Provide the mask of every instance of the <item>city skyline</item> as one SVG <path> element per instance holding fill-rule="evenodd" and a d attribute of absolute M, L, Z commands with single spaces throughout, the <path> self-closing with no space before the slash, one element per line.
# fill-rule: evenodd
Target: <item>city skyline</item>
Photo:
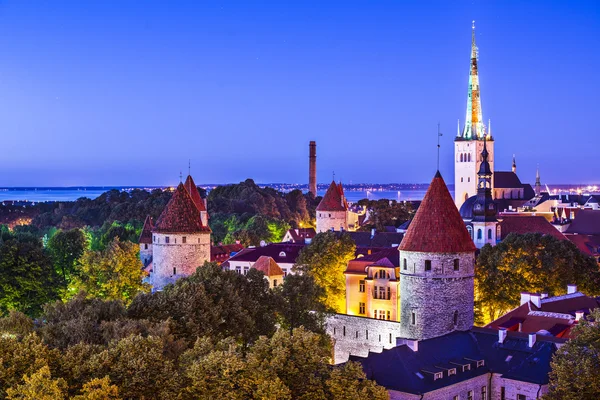
<path fill-rule="evenodd" d="M 308 142 L 315 139 L 318 147 L 317 182 L 327 182 L 333 170 L 341 181 L 426 183 L 436 168 L 437 122 L 443 128 L 440 170 L 447 177 L 453 175 L 453 146 L 458 118 L 464 125 L 472 19 L 476 20 L 483 120 L 492 119 L 498 169 L 508 170 L 515 153 L 520 178 L 532 183 L 539 163 L 543 183 L 598 183 L 594 170 L 596 128 L 594 116 L 600 79 L 594 72 L 600 65 L 595 39 L 600 31 L 599 6 L 593 2 L 582 3 L 575 10 L 560 2 L 546 8 L 543 2 L 490 4 L 462 2 L 450 5 L 434 1 L 428 6 L 348 3 L 258 6 L 227 2 L 199 7 L 184 2 L 136 7 L 134 1 L 115 4 L 24 4 L 9 1 L 0 6 L 0 46 L 4 55 L 0 65 L 0 124 L 5 152 L 0 159 L 0 186 L 173 185 L 190 158 L 196 182 L 235 182 L 250 178 L 258 182 L 308 182 Z"/>

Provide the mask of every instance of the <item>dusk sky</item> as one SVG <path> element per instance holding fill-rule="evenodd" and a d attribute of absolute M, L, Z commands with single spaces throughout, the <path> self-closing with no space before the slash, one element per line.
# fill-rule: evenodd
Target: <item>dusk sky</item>
<path fill-rule="evenodd" d="M 319 182 L 331 181 L 332 171 L 344 182 L 429 182 L 435 172 L 437 122 L 443 131 L 440 169 L 447 182 L 453 182 L 453 141 L 457 131 L 457 119 L 465 120 L 472 19 L 476 21 L 483 120 L 491 119 L 492 133 L 496 141 L 496 170 L 510 170 L 512 154 L 516 153 L 519 177 L 532 184 L 538 162 L 543 183 L 599 183 L 598 159 L 600 138 L 600 1 L 588 1 L 338 1 L 114 1 L 10 0 L 0 2 L 0 186 L 143 185 L 174 184 L 190 159 L 196 183 L 235 183 L 249 177 L 258 182 L 307 182 L 309 140 L 317 140 Z"/>

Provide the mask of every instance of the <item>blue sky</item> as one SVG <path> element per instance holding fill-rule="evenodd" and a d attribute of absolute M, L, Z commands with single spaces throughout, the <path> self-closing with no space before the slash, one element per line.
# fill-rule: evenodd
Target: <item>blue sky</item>
<path fill-rule="evenodd" d="M 196 182 L 235 182 L 250 177 L 260 182 L 306 182 L 309 140 L 318 141 L 318 182 L 330 181 L 332 171 L 345 182 L 429 182 L 435 171 L 437 122 L 442 126 L 441 172 L 452 182 L 453 139 L 458 119 L 464 120 L 468 78 L 471 20 L 476 20 L 483 119 L 491 118 L 496 145 L 496 169 L 509 169 L 512 153 L 516 153 L 520 179 L 533 183 L 538 162 L 544 183 L 600 182 L 598 162 L 600 65 L 600 2 L 594 1 L 269 1 L 68 1 L 8 0 L 0 4 L 0 186 L 53 185 L 158 185 L 177 183 L 180 169 L 185 172 L 189 158 Z"/>

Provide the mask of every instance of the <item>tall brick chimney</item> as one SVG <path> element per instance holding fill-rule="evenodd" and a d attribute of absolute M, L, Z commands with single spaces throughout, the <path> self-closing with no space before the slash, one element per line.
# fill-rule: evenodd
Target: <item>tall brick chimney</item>
<path fill-rule="evenodd" d="M 309 148 L 309 186 L 308 191 L 312 193 L 316 198 L 317 194 L 316 168 L 316 141 L 310 141 Z"/>

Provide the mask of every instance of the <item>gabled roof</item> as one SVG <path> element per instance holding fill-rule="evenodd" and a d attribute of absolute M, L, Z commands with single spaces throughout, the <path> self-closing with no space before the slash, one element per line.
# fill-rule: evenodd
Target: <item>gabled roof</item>
<path fill-rule="evenodd" d="M 285 263 L 290 264 L 294 264 L 300 252 L 305 246 L 304 244 L 282 243 L 272 243 L 263 247 L 247 248 L 237 253 L 228 260 L 231 262 L 255 262 L 262 256 L 268 256 L 274 259 L 276 263 L 280 264 Z"/>
<path fill-rule="evenodd" d="M 311 239 L 315 237 L 316 233 L 315 229 L 311 227 L 312 228 L 302 228 L 290 229 L 286 232 L 286 236 L 288 233 L 292 239 L 293 242 L 298 242 L 302 243 L 307 239 Z"/>
<path fill-rule="evenodd" d="M 476 248 L 457 209 L 445 183 L 441 175 L 438 171 L 432 181 L 400 245 L 399 250 L 404 251 L 443 253 L 475 252 Z"/>
<path fill-rule="evenodd" d="M 600 252 L 600 235 L 596 235 L 574 234 L 566 233 L 565 236 L 579 248 L 579 250 L 585 254 L 592 256 L 597 256 Z"/>
<path fill-rule="evenodd" d="M 184 184 L 185 188 L 194 202 L 197 207 L 199 211 L 207 211 L 204 202 L 199 193 L 196 185 L 191 175 L 188 175 Z"/>
<path fill-rule="evenodd" d="M 153 232 L 164 233 L 191 233 L 210 232 L 210 228 L 203 226 L 200 217 L 200 212 L 186 189 L 181 182 L 174 192 L 170 200 L 158 219 L 154 228 Z"/>
<path fill-rule="evenodd" d="M 152 242 L 152 233 L 153 227 L 152 222 L 150 216 L 147 216 L 144 223 L 139 239 L 139 243 L 142 244 L 151 244 Z"/>
<path fill-rule="evenodd" d="M 494 184 L 493 185 L 494 188 L 523 188 L 523 185 L 518 177 L 515 172 L 509 171 L 496 171 L 493 175 Z"/>
<path fill-rule="evenodd" d="M 332 181 L 323 198 L 315 210 L 320 211 L 347 211 L 348 205 L 346 201 L 341 183 L 339 185 Z"/>
<path fill-rule="evenodd" d="M 600 235 L 600 210 L 596 210 L 582 209 L 576 214 L 575 218 L 567 229 L 566 233 L 573 233 L 591 235 Z"/>
<path fill-rule="evenodd" d="M 560 240 L 566 240 L 567 238 L 560 232 L 543 216 L 524 215 L 522 216 L 504 216 L 500 223 L 502 239 L 506 238 L 510 233 L 522 234 L 531 233 L 538 233 L 552 236 Z"/>
<path fill-rule="evenodd" d="M 280 276 L 284 275 L 284 273 L 277 263 L 273 259 L 272 257 L 264 256 L 260 256 L 257 260 L 252 267 L 262 272 L 265 276 L 269 277 L 274 276 Z"/>

